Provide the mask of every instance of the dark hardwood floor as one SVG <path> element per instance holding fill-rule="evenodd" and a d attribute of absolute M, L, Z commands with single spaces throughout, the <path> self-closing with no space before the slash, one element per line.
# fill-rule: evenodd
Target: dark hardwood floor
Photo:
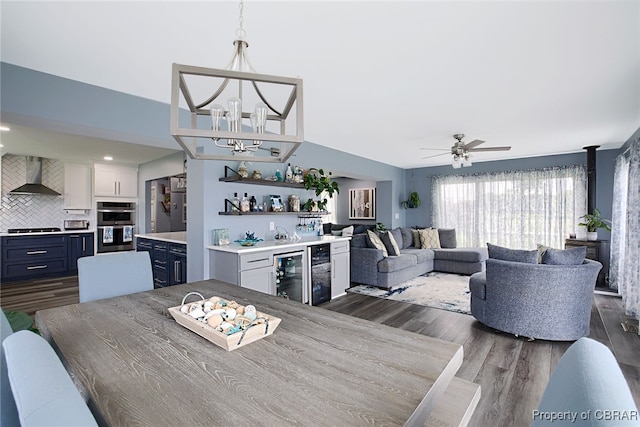
<path fill-rule="evenodd" d="M 331 302 L 323 304 L 323 308 L 409 331 L 458 343 L 464 346 L 464 361 L 456 376 L 482 385 L 481 399 L 471 419 L 470 426 L 529 426 L 532 420 L 532 410 L 536 408 L 550 376 L 562 355 L 571 343 L 567 342 L 533 341 L 497 332 L 476 321 L 472 316 L 362 295 L 349 294 Z M 592 312 L 590 337 L 607 345 L 614 353 L 640 408 L 640 336 L 623 330 L 620 324 L 628 319 L 624 315 L 621 299 L 617 297 L 595 294 Z M 77 276 L 63 278 L 4 284 L 0 288 L 0 305 L 5 309 L 20 310 L 32 315 L 39 310 L 78 302 Z"/>
<path fill-rule="evenodd" d="M 349 294 L 321 306 L 324 308 L 421 334 L 462 344 L 464 349 L 464 361 L 456 376 L 481 385 L 481 398 L 469 425 L 474 426 L 529 426 L 532 420 L 532 410 L 536 408 L 552 372 L 571 342 L 533 341 L 498 332 L 481 324 L 471 316 L 442 310 L 355 294 Z M 595 294 L 592 310 L 590 337 L 607 345 L 615 355 L 635 398 L 636 405 L 640 406 L 640 336 L 623 330 L 620 324 L 628 319 L 624 315 L 621 298 Z"/>

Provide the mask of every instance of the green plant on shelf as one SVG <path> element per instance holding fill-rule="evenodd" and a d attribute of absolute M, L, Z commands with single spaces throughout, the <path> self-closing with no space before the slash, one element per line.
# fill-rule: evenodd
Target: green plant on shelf
<path fill-rule="evenodd" d="M 596 232 L 598 228 L 603 228 L 608 231 L 611 231 L 611 226 L 610 228 L 611 221 L 607 219 L 602 218 L 599 210 L 594 208 L 593 214 L 587 214 L 580 217 L 580 218 L 585 220 L 577 225 L 586 227 L 588 232 Z"/>
<path fill-rule="evenodd" d="M 339 187 L 337 182 L 331 180 L 331 171 L 326 175 L 323 169 L 319 169 L 318 174 L 308 173 L 304 178 L 304 186 L 306 190 L 314 190 L 316 196 L 326 195 L 330 198 L 332 198 L 334 194 L 339 194 Z M 313 211 L 316 206 L 318 211 L 325 211 L 328 201 L 327 196 L 321 199 L 316 201 L 309 199 L 303 205 L 303 209 L 309 212 Z"/>

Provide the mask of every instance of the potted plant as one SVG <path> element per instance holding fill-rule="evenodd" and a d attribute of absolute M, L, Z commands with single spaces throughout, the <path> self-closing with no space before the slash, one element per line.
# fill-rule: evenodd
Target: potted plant
<path fill-rule="evenodd" d="M 586 227 L 587 231 L 587 240 L 594 241 L 598 239 L 597 230 L 599 228 L 603 228 L 608 231 L 612 231 L 610 225 L 612 221 L 602 218 L 599 210 L 594 208 L 593 214 L 587 214 L 580 217 L 580 218 L 585 220 L 577 225 Z"/>
<path fill-rule="evenodd" d="M 379 222 L 377 222 L 375 226 L 376 231 L 381 232 L 388 231 L 388 228 L 383 223 Z"/>
<path fill-rule="evenodd" d="M 313 189 L 316 196 L 320 196 L 325 191 L 329 198 L 332 198 L 334 193 L 339 194 L 339 187 L 337 183 L 331 181 L 331 171 L 327 174 L 320 168 L 317 173 L 308 173 L 304 178 L 304 185 L 306 190 Z M 328 201 L 326 197 L 316 202 L 318 210 L 324 211 Z M 306 210 L 311 211 L 310 207 L 312 206 L 313 201 L 310 199 L 303 205 Z"/>
<path fill-rule="evenodd" d="M 410 193 L 408 199 L 404 201 L 401 202 L 401 206 L 406 209 L 409 208 L 416 208 L 420 206 L 421 202 L 420 198 L 418 193 L 414 191 Z"/>

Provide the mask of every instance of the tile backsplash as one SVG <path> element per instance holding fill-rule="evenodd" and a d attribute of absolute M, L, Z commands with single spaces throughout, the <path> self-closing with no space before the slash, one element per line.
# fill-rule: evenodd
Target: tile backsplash
<path fill-rule="evenodd" d="M 8 192 L 21 185 L 26 184 L 26 157 L 15 155 L 7 154 L 2 157 L 2 175 L 0 217 L 0 232 L 5 232 L 10 228 L 53 227 L 63 228 L 63 220 L 68 219 L 85 219 L 91 221 L 91 212 L 85 215 L 77 215 L 67 214 L 63 208 L 63 196 L 31 195 L 9 195 Z M 42 158 L 42 184 L 64 195 L 64 165 L 60 160 Z"/>

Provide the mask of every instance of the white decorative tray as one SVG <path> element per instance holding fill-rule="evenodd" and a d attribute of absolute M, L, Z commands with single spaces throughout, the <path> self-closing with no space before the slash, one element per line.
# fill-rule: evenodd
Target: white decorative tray
<path fill-rule="evenodd" d="M 229 334 L 221 331 L 219 327 L 214 327 L 204 321 L 194 317 L 182 311 L 182 310 L 188 311 L 192 304 L 199 304 L 203 306 L 208 301 L 216 302 L 220 301 L 223 306 L 221 308 L 235 306 L 234 310 L 244 312 L 245 307 L 252 307 L 248 305 L 243 306 L 231 301 L 218 297 L 214 297 L 206 299 L 200 294 L 191 292 L 184 297 L 181 305 L 168 308 L 169 312 L 177 323 L 224 349 L 231 351 L 263 338 L 272 334 L 281 322 L 281 319 L 259 311 L 255 311 L 256 317 L 246 326 L 247 321 L 245 317 L 244 326 L 236 325 L 233 320 L 229 321 L 238 331 L 232 333 L 232 328 L 228 329 Z M 194 294 L 200 296 L 201 300 L 191 303 L 184 303 L 187 297 Z M 239 315 L 238 318 L 243 317 L 243 315 Z M 186 310 L 182 306 L 187 306 Z"/>

